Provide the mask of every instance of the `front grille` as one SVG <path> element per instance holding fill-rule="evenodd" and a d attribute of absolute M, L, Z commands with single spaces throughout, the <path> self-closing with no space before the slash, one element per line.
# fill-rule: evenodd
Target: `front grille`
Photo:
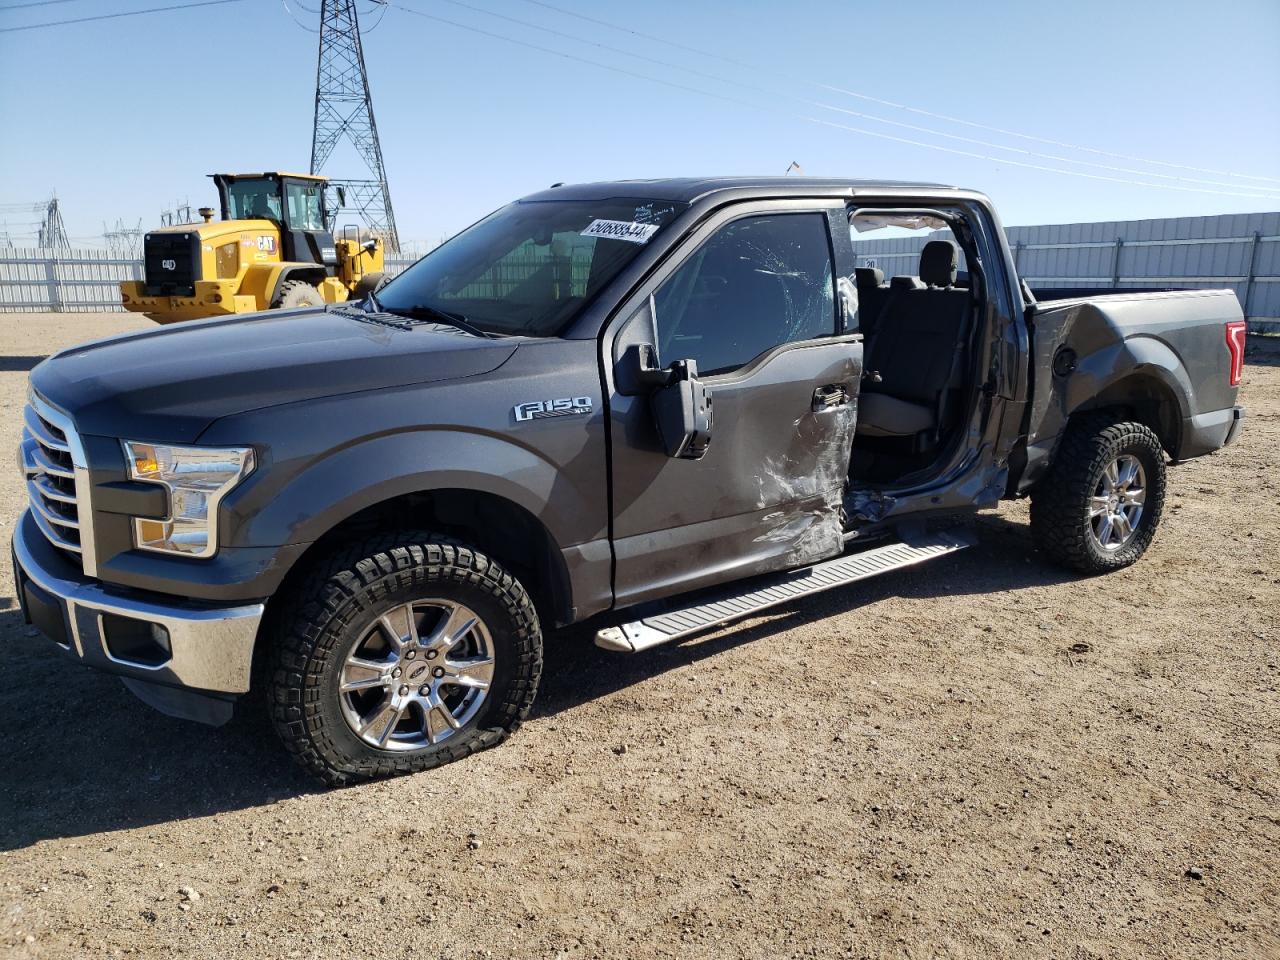
<path fill-rule="evenodd" d="M 34 396 L 24 410 L 24 424 L 21 443 L 21 456 L 32 516 L 46 538 L 83 568 L 88 535 L 82 527 L 77 473 L 85 474 L 83 469 L 77 470 L 75 450 L 79 450 L 78 440 L 68 419 Z"/>
<path fill-rule="evenodd" d="M 195 292 L 194 282 L 202 277 L 199 236 L 194 233 L 157 233 L 145 235 L 144 244 L 144 264 L 145 294 L 149 296 L 193 296 Z"/>

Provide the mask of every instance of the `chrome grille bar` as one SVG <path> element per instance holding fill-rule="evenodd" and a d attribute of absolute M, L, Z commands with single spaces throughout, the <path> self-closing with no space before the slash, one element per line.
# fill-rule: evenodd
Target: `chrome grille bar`
<path fill-rule="evenodd" d="M 20 454 L 33 520 L 46 538 L 56 547 L 77 558 L 86 574 L 96 575 L 96 565 L 93 555 L 91 513 L 88 502 L 89 481 L 87 464 L 82 444 L 69 418 L 32 391 L 23 414 L 23 427 Z"/>
<path fill-rule="evenodd" d="M 67 454 L 71 452 L 64 433 L 42 418 L 31 406 L 27 406 L 24 411 L 24 424 L 28 433 L 43 447 Z"/>

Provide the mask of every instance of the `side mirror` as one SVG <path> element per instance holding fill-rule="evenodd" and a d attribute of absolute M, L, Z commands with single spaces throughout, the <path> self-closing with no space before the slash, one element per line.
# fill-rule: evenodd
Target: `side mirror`
<path fill-rule="evenodd" d="M 614 369 L 618 393 L 629 396 L 648 395 L 655 424 L 665 452 L 672 458 L 699 459 L 705 454 L 710 444 L 713 421 L 712 406 L 712 391 L 698 378 L 696 362 L 690 359 L 677 361 L 664 369 L 657 366 L 656 351 L 650 343 L 629 345 Z"/>
<path fill-rule="evenodd" d="M 672 458 L 701 459 L 706 453 L 711 441 L 713 421 L 712 404 L 712 391 L 697 377 L 696 362 L 690 359 L 674 362 L 669 369 L 673 379 L 667 385 L 657 389 L 651 399 L 654 418 L 667 455 Z"/>
<path fill-rule="evenodd" d="M 338 201 L 339 207 L 346 207 L 346 195 L 344 186 L 338 184 L 335 189 Z"/>

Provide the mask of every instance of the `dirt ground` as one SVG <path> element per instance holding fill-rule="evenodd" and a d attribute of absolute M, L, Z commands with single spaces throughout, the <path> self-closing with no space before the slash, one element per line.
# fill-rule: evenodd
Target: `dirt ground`
<path fill-rule="evenodd" d="M 1166 518 L 1152 550 L 1134 569 L 1086 580 L 1050 568 L 1031 548 L 1023 503 L 983 516 L 980 548 L 817 597 L 689 642 L 629 658 L 595 649 L 581 633 L 550 636 L 542 692 L 528 725 L 504 747 L 428 774 L 324 793 L 294 769 L 267 726 L 245 717 L 219 730 L 165 718 L 134 700 L 116 680 L 67 663 L 20 621 L 6 551 L 0 554 L 0 954 L 38 958 L 129 955 L 235 958 L 324 957 L 1280 957 L 1280 354 L 1252 352 L 1243 396 L 1251 411 L 1241 442 L 1214 457 L 1172 468 Z M 0 315 L 0 436 L 16 441 L 28 370 L 53 349 L 148 322 L 119 315 Z M 6 538 L 25 498 L 16 470 L 0 473 L 0 518 Z"/>

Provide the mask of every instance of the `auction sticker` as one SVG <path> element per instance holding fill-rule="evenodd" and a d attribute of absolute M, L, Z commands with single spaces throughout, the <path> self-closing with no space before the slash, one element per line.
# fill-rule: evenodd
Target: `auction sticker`
<path fill-rule="evenodd" d="M 596 219 L 585 229 L 581 232 L 581 236 L 621 240 L 641 244 L 646 243 L 659 228 L 657 224 Z"/>

